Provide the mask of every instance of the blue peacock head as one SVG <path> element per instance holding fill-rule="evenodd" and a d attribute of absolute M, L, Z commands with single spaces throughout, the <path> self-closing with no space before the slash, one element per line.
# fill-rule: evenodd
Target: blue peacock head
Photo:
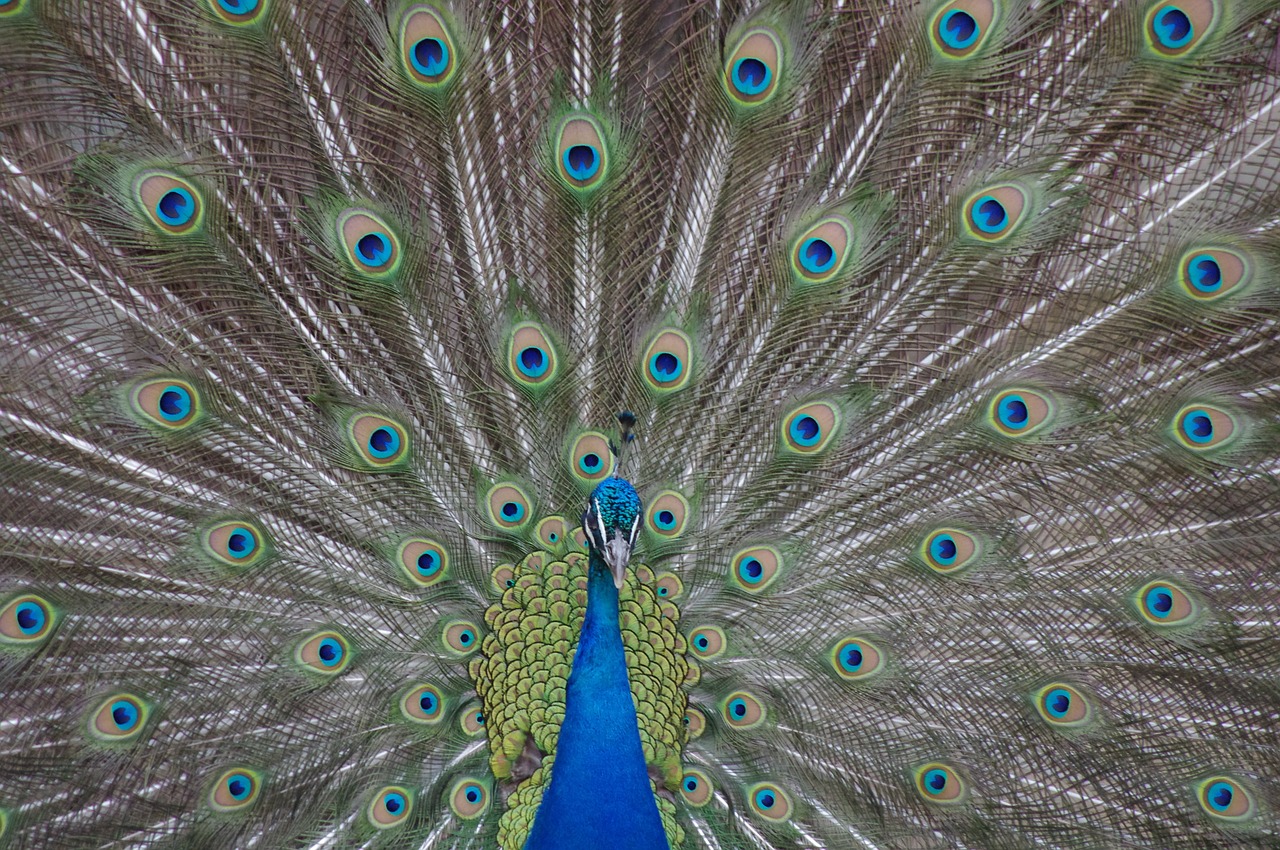
<path fill-rule="evenodd" d="M 601 556 L 613 575 L 615 586 L 620 589 L 631 554 L 639 533 L 643 510 L 641 500 L 633 486 L 623 478 L 610 477 L 598 484 L 591 495 L 587 510 L 583 513 L 582 526 L 587 535 L 590 548 Z"/>

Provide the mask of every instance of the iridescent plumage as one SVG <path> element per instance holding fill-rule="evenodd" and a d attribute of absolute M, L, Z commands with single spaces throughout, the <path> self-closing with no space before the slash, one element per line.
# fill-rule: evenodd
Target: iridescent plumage
<path fill-rule="evenodd" d="M 571 847 L 786 848 L 1273 847 L 1280 838 L 1280 617 L 1277 272 L 1280 267 L 1280 16 L 1264 0 L 1034 0 L 442 3 L 415 0 L 0 0 L 0 685 L 0 843 L 16 847 Z"/>

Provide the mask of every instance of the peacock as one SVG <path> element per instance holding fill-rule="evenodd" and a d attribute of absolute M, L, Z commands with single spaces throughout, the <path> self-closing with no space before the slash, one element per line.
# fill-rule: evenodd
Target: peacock
<path fill-rule="evenodd" d="M 22 848 L 448 848 L 657 850 L 1280 847 L 1280 8 L 1266 0 L 482 0 L 0 0 L 0 846 Z"/>

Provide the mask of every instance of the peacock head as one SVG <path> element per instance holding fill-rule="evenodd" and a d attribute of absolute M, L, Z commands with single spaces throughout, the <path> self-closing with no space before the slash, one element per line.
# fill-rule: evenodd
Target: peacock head
<path fill-rule="evenodd" d="M 642 503 L 634 487 L 625 479 L 610 476 L 596 486 L 591 495 L 588 507 L 583 515 L 582 526 L 588 538 L 590 548 L 601 556 L 613 575 L 615 586 L 621 589 L 630 557 L 639 533 L 642 513 Z"/>

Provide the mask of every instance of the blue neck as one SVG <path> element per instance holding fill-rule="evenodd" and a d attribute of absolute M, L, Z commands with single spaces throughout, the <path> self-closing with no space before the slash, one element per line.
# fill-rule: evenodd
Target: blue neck
<path fill-rule="evenodd" d="M 631 696 L 619 624 L 618 594 L 604 561 L 593 548 L 590 554 L 587 610 L 567 687 L 566 712 L 560 731 L 549 786 L 538 809 L 524 850 L 669 850 L 651 787 L 639 736 L 635 707 Z"/>

